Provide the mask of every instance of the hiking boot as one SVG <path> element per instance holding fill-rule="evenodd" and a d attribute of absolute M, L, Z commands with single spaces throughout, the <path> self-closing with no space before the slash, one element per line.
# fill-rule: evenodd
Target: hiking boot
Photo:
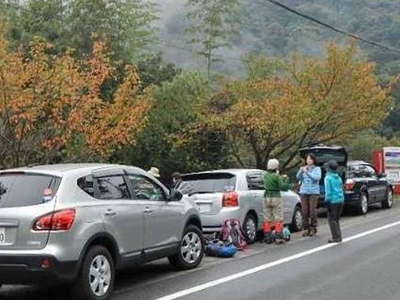
<path fill-rule="evenodd" d="M 268 244 L 272 244 L 274 240 L 273 236 L 271 232 L 268 232 L 264 233 L 264 243 Z"/>

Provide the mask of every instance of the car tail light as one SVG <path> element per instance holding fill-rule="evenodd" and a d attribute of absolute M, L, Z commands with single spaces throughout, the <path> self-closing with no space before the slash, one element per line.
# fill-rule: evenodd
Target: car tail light
<path fill-rule="evenodd" d="M 49 230 L 56 231 L 62 231 L 69 230 L 72 226 L 74 222 L 76 213 L 75 209 L 68 209 L 64 210 L 58 211 L 42 216 L 34 223 L 33 228 L 34 231 L 45 231 Z"/>
<path fill-rule="evenodd" d="M 239 196 L 237 192 L 227 192 L 223 194 L 222 205 L 224 207 L 235 207 L 239 206 Z"/>
<path fill-rule="evenodd" d="M 354 180 L 348 179 L 345 184 L 345 190 L 350 191 L 354 189 L 355 184 L 356 184 Z"/>
<path fill-rule="evenodd" d="M 51 267 L 51 260 L 48 258 L 44 258 L 46 259 L 42 259 L 41 262 L 41 268 L 43 269 L 47 269 Z"/>

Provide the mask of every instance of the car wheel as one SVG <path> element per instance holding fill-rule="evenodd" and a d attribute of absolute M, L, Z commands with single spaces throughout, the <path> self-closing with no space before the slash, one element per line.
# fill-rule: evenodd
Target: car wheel
<path fill-rule="evenodd" d="M 293 213 L 292 222 L 290 228 L 292 232 L 298 232 L 302 230 L 303 228 L 304 221 L 303 214 L 301 208 L 302 207 L 296 206 Z"/>
<path fill-rule="evenodd" d="M 248 244 L 252 244 L 256 241 L 257 235 L 257 222 L 256 218 L 252 213 L 248 213 L 245 218 L 243 224 L 243 230 L 245 234 L 246 239 Z"/>
<path fill-rule="evenodd" d="M 183 234 L 183 237 L 180 243 L 178 251 L 175 255 L 168 257 L 171 264 L 181 270 L 186 270 L 196 268 L 200 263 L 204 255 L 204 245 L 205 247 L 204 239 L 202 233 L 199 228 L 193 225 L 189 225 L 185 230 Z"/>
<path fill-rule="evenodd" d="M 368 210 L 368 195 L 364 192 L 361 193 L 360 201 L 359 205 L 357 209 L 358 214 L 363 215 L 367 214 Z"/>
<path fill-rule="evenodd" d="M 78 277 L 72 288 L 73 299 L 103 300 L 109 299 L 113 289 L 115 277 L 115 270 L 114 263 L 109 251 L 104 246 L 95 246 L 90 248 L 85 257 Z"/>
<path fill-rule="evenodd" d="M 382 200 L 382 207 L 385 208 L 391 208 L 393 205 L 393 192 L 391 188 L 388 188 L 386 198 L 383 202 Z"/>

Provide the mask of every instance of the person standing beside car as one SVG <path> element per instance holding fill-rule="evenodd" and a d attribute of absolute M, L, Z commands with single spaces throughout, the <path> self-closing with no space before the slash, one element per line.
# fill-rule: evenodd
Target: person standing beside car
<path fill-rule="evenodd" d="M 194 190 L 191 184 L 183 181 L 182 176 L 179 172 L 174 172 L 172 175 L 172 189 L 176 190 L 180 192 L 185 195 L 186 194 L 190 194 L 194 192 Z"/>
<path fill-rule="evenodd" d="M 300 192 L 303 215 L 304 225 L 304 229 L 303 236 L 314 236 L 317 232 L 317 208 L 320 195 L 321 168 L 316 165 L 316 157 L 312 154 L 308 154 L 305 159 L 306 165 L 300 168 L 297 174 L 297 178 L 301 184 L 300 188 Z"/>
<path fill-rule="evenodd" d="M 284 223 L 283 200 L 281 196 L 281 191 L 287 191 L 291 187 L 287 176 L 279 176 L 279 161 L 276 159 L 269 159 L 267 167 L 267 172 L 264 177 L 265 196 L 264 205 L 264 221 L 263 225 L 264 239 L 264 243 L 270 244 L 273 242 L 272 227 L 275 226 L 275 240 L 277 244 L 281 244 L 285 242 L 283 235 Z"/>
<path fill-rule="evenodd" d="M 327 207 L 328 215 L 328 220 L 332 236 L 328 243 L 338 243 L 342 242 L 342 237 L 339 220 L 342 213 L 344 202 L 343 182 L 337 171 L 338 167 L 338 163 L 334 160 L 330 160 L 327 165 L 327 173 L 324 181 L 325 187 L 325 202 Z"/>

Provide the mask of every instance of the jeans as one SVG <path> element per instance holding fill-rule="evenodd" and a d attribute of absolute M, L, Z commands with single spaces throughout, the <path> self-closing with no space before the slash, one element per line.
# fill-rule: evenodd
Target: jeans
<path fill-rule="evenodd" d="M 320 195 L 308 195 L 305 194 L 301 195 L 301 200 L 304 223 L 304 229 L 307 230 L 312 229 L 316 229 L 318 220 L 317 217 L 317 207 Z"/>
<path fill-rule="evenodd" d="M 328 220 L 333 240 L 337 241 L 342 240 L 342 236 L 340 226 L 339 220 L 343 210 L 343 203 L 340 203 L 336 204 L 327 204 L 328 216 Z"/>

